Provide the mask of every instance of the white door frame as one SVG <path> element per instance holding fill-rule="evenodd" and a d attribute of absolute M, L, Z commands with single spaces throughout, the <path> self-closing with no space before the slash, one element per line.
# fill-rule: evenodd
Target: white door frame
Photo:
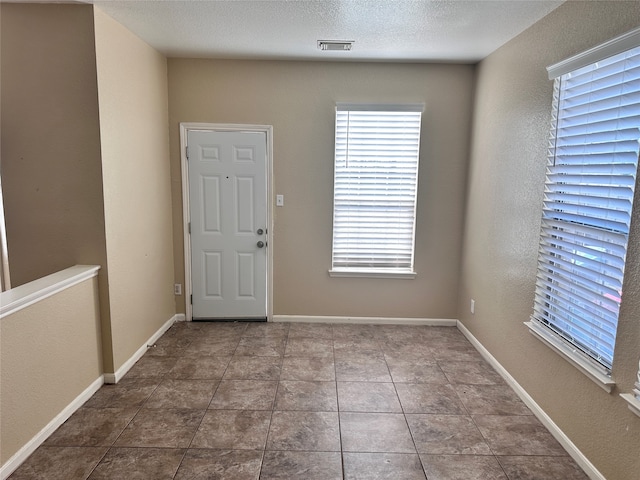
<path fill-rule="evenodd" d="M 272 212 L 273 172 L 273 127 L 269 125 L 224 124 L 204 123 L 180 122 L 180 145 L 182 188 L 184 259 L 185 283 L 183 293 L 185 298 L 186 320 L 192 322 L 192 305 L 190 299 L 192 292 L 191 259 L 191 247 L 189 229 L 190 216 L 188 163 L 186 155 L 188 132 L 193 130 L 225 132 L 257 132 L 266 134 L 266 160 L 267 222 L 267 246 L 266 250 L 267 258 L 267 290 L 266 294 L 267 310 L 267 321 L 272 321 L 273 317 L 273 220 Z"/>

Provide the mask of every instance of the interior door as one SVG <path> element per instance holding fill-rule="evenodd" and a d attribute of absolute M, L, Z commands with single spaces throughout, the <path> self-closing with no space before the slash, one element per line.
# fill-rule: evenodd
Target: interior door
<path fill-rule="evenodd" d="M 190 222 L 192 292 L 192 316 L 194 320 L 209 319 L 243 319 L 266 320 L 267 276 L 267 203 L 266 172 L 267 132 L 248 132 L 189 130 L 187 138 Z"/>

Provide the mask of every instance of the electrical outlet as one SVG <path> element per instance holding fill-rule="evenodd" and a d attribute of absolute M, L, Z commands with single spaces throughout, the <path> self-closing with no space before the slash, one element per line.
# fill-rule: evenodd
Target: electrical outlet
<path fill-rule="evenodd" d="M 177 295 L 182 295 L 182 285 L 178 283 L 177 283 L 175 284 L 174 285 L 174 294 Z"/>
<path fill-rule="evenodd" d="M 471 314 L 474 314 L 475 312 L 475 300 L 473 299 L 471 299 L 470 304 L 470 310 Z"/>

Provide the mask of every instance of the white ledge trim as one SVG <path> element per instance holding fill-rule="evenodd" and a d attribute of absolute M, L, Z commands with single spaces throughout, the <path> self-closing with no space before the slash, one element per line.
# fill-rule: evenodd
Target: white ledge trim
<path fill-rule="evenodd" d="M 381 270 L 369 270 L 333 269 L 329 271 L 329 277 L 340 277 L 363 278 L 385 278 L 406 279 L 404 280 L 413 279 L 416 277 L 416 272 L 411 271 L 387 270 L 379 269 Z"/>
<path fill-rule="evenodd" d="M 553 334 L 545 332 L 544 327 L 539 326 L 534 320 L 525 323 L 531 333 L 538 339 L 562 357 L 573 365 L 582 373 L 607 392 L 610 394 L 616 384 L 612 378 L 599 370 L 587 360 L 582 358 L 578 352 L 569 348 L 565 343 L 558 339 Z"/>
<path fill-rule="evenodd" d="M 631 411 L 639 417 L 640 417 L 640 400 L 637 399 L 634 395 L 626 393 L 627 394 L 620 394 L 620 395 L 624 400 L 628 402 L 628 406 Z"/>
<path fill-rule="evenodd" d="M 75 285 L 98 275 L 100 266 L 75 265 L 74 266 L 0 293 L 0 319 L 5 317 Z"/>

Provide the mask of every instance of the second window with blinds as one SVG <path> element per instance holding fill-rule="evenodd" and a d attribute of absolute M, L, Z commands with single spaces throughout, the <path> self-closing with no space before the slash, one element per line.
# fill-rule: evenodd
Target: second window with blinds
<path fill-rule="evenodd" d="M 336 108 L 332 266 L 329 273 L 333 276 L 352 276 L 414 278 L 414 254 L 420 137 L 422 105 L 366 105 L 338 104 Z"/>

